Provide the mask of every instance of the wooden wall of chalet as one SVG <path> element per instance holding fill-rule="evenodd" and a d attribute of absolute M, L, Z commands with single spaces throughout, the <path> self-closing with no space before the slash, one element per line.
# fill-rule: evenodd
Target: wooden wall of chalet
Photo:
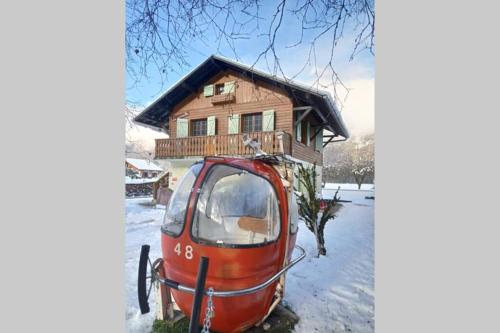
<path fill-rule="evenodd" d="M 235 102 L 223 104 L 212 104 L 212 97 L 204 97 L 202 86 L 175 107 L 169 118 L 169 137 L 175 140 L 177 131 L 176 120 L 179 116 L 189 120 L 206 118 L 210 116 L 216 116 L 216 135 L 223 135 L 228 134 L 228 116 L 234 114 L 246 114 L 274 110 L 275 130 L 281 130 L 292 135 L 292 156 L 305 161 L 322 165 L 322 153 L 315 150 L 313 142 L 310 146 L 303 145 L 295 140 L 293 101 L 284 90 L 260 81 L 253 82 L 251 79 L 233 71 L 229 70 L 217 75 L 205 84 L 220 84 L 231 81 L 235 81 Z M 317 125 L 317 119 L 313 118 L 312 114 L 305 118 L 313 125 Z"/>
<path fill-rule="evenodd" d="M 319 167 L 323 165 L 323 157 L 322 153 L 314 150 L 314 146 L 307 146 L 293 139 L 292 142 L 292 156 L 298 159 L 312 163 L 316 163 Z"/>
<path fill-rule="evenodd" d="M 292 134 L 293 103 L 286 93 L 275 87 L 259 82 L 254 83 L 249 79 L 231 71 L 227 71 L 217 75 L 205 84 L 217 84 L 231 81 L 235 81 L 235 102 L 231 103 L 215 105 L 211 103 L 212 98 L 203 96 L 203 88 L 201 88 L 175 107 L 170 117 L 169 122 L 170 131 L 169 132 L 170 138 L 176 138 L 176 120 L 178 116 L 187 113 L 186 119 L 196 119 L 205 118 L 208 116 L 216 116 L 216 121 L 217 135 L 223 135 L 228 134 L 228 116 L 232 114 L 244 114 L 260 112 L 271 109 L 275 111 L 275 130 L 282 130 Z"/>

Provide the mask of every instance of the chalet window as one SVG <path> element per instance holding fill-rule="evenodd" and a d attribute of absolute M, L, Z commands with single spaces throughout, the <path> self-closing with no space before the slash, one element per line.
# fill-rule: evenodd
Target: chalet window
<path fill-rule="evenodd" d="M 305 145 L 307 144 L 307 122 L 304 121 L 303 120 L 299 126 L 301 126 L 301 134 L 302 134 L 300 139 L 302 139 L 299 141 Z"/>
<path fill-rule="evenodd" d="M 207 119 L 199 119 L 195 120 L 191 120 L 191 136 L 206 136 L 207 134 Z"/>
<path fill-rule="evenodd" d="M 226 86 L 222 83 L 223 84 L 216 84 L 215 87 L 215 95 L 219 95 L 224 94 L 224 86 Z"/>
<path fill-rule="evenodd" d="M 306 145 L 308 140 L 307 136 L 309 135 L 308 130 L 308 126 L 306 121 L 302 119 L 295 127 L 295 139 L 299 142 L 305 145 Z M 301 113 L 302 112 L 298 111 L 295 114 L 294 119 L 294 123 L 301 117 Z"/>
<path fill-rule="evenodd" d="M 323 130 L 324 129 L 320 128 L 318 133 L 314 139 L 315 140 L 314 142 L 315 146 L 315 150 L 321 152 L 323 148 Z M 319 129 L 317 128 L 316 128 L 315 131 Z"/>
<path fill-rule="evenodd" d="M 254 132 L 258 132 L 262 131 L 262 113 L 255 113 L 253 114 L 247 114 L 242 116 L 242 131 L 245 133 Z"/>

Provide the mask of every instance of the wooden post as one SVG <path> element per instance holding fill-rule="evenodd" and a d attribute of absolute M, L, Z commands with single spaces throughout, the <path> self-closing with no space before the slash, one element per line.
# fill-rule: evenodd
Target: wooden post
<path fill-rule="evenodd" d="M 279 148 L 279 152 L 282 154 L 284 154 L 283 137 L 284 133 L 282 131 L 278 131 L 277 133 L 276 131 L 276 136 L 278 140 Z"/>
<path fill-rule="evenodd" d="M 174 320 L 174 311 L 172 297 L 170 292 L 170 288 L 163 284 L 156 282 L 155 285 L 156 305 L 157 303 L 156 310 L 156 319 L 161 320 Z M 163 278 L 165 278 L 165 274 L 162 264 L 158 271 L 159 275 Z"/>

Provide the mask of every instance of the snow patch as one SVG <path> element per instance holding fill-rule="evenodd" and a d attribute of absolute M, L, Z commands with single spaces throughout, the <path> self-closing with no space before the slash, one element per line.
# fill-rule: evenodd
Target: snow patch
<path fill-rule="evenodd" d="M 127 162 L 132 165 L 136 168 L 140 170 L 149 171 L 163 171 L 163 169 L 151 161 L 149 160 L 140 159 L 132 158 L 126 158 L 126 162 Z"/>
<path fill-rule="evenodd" d="M 339 187 L 343 190 L 358 190 L 358 186 L 357 184 L 347 183 L 326 183 L 324 187 L 324 189 L 335 190 Z M 374 190 L 374 184 L 361 184 L 361 189 L 359 190 Z"/>
<path fill-rule="evenodd" d="M 153 183 L 157 181 L 158 179 L 158 177 L 152 178 L 133 178 L 126 176 L 125 179 L 125 184 L 138 184 Z"/>

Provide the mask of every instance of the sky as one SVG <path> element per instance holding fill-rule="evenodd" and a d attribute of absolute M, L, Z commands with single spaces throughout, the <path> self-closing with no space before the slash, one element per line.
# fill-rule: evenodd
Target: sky
<path fill-rule="evenodd" d="M 374 95 L 375 81 L 374 56 L 366 50 L 360 53 L 350 60 L 355 38 L 350 27 L 346 26 L 343 37 L 336 46 L 333 61 L 333 67 L 349 91 L 339 86 L 337 88 L 338 104 L 347 127 L 352 135 L 360 135 L 374 132 Z M 238 61 L 244 64 L 251 65 L 255 62 L 259 54 L 266 45 L 267 37 L 256 35 L 236 42 L 237 58 L 228 46 L 224 44 L 217 50 L 217 40 L 209 40 L 204 43 L 194 41 L 186 52 L 189 66 L 169 73 L 163 84 L 160 76 L 152 67 L 148 73 L 149 78 L 145 78 L 138 83 L 132 86 L 130 78 L 127 74 L 126 98 L 128 103 L 140 108 L 146 107 L 182 77 L 202 62 L 212 54 L 218 54 Z M 291 77 L 298 73 L 307 61 L 310 48 L 308 42 L 311 36 L 307 31 L 304 35 L 303 43 L 291 48 L 288 46 L 296 44 L 300 36 L 300 23 L 286 8 L 282 25 L 276 39 L 277 53 L 280 59 L 281 66 L 286 76 Z M 166 137 L 166 135 L 139 126 L 128 131 L 127 136 L 147 147 L 154 146 L 154 138 Z M 322 68 L 327 64 L 330 52 L 331 35 L 326 34 L 317 42 L 315 51 L 317 67 Z M 311 65 L 306 67 L 293 81 L 308 85 L 316 81 L 317 77 L 315 67 Z M 321 89 L 330 91 L 334 96 L 334 90 L 332 86 L 326 87 L 331 81 L 327 76 L 318 82 L 322 85 Z M 261 8 L 261 13 L 273 13 L 275 9 L 274 1 L 267 1 L 267 7 Z M 255 67 L 266 72 L 270 72 L 263 58 Z"/>

